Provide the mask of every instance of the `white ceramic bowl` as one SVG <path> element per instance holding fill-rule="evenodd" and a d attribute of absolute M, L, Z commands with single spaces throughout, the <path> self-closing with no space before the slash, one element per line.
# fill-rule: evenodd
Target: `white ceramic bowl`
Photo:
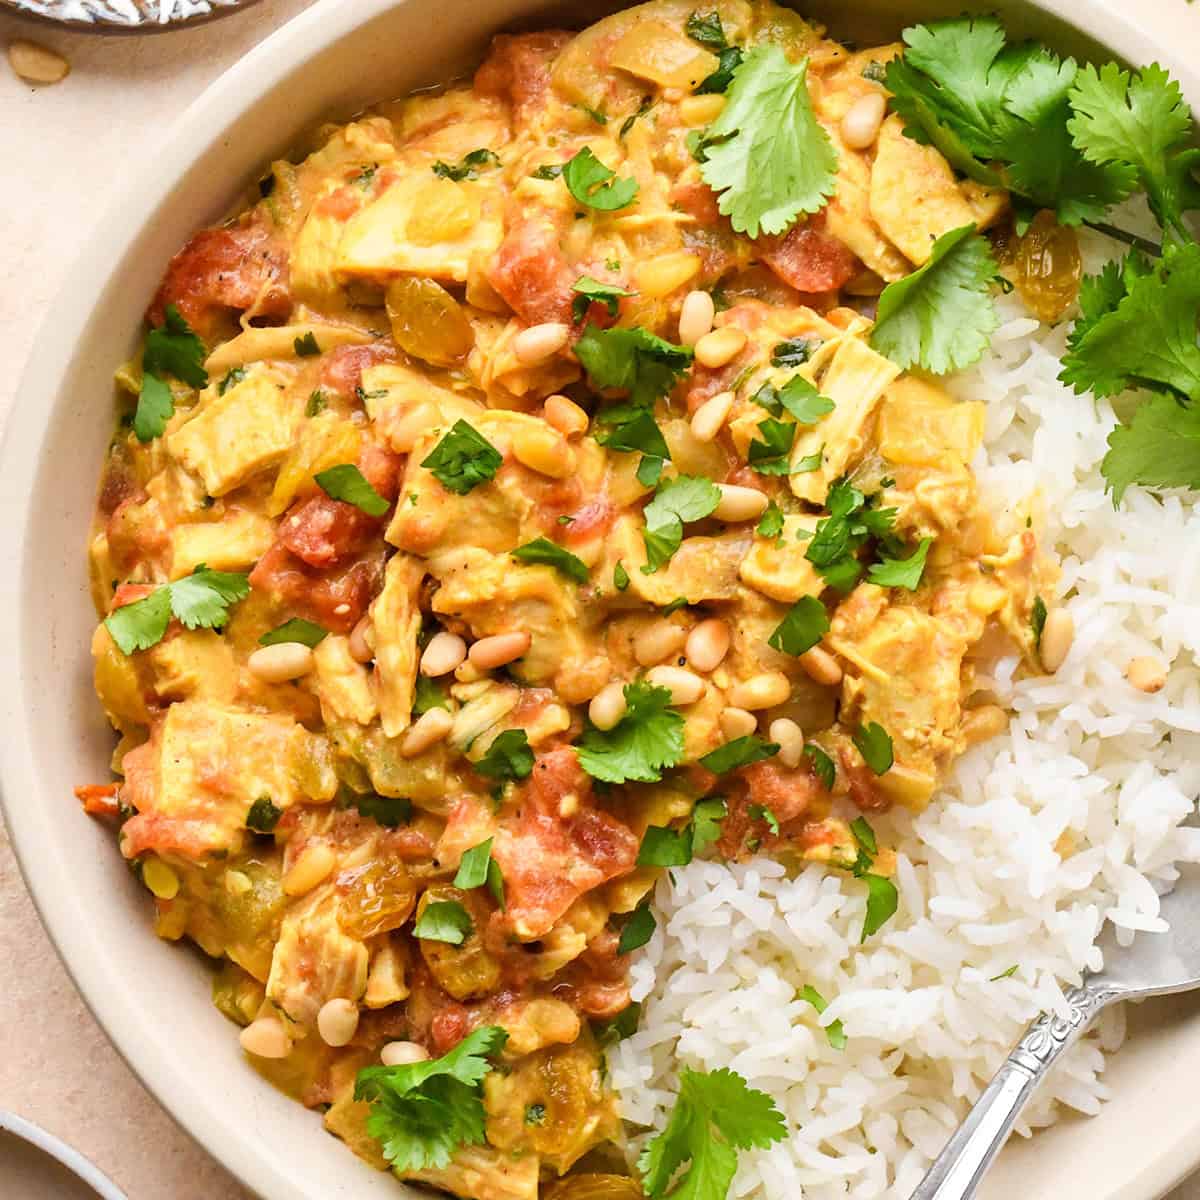
<path fill-rule="evenodd" d="M 14 600 L 3 609 L 3 801 L 14 843 L 39 911 L 82 993 L 124 1057 L 173 1116 L 247 1185 L 270 1200 L 395 1200 L 404 1190 L 321 1132 L 317 1117 L 269 1087 L 245 1064 L 232 1028 L 209 1002 L 207 973 L 197 957 L 153 937 L 146 897 L 122 863 L 108 831 L 83 817 L 71 787 L 107 778 L 112 739 L 91 689 L 88 647 L 94 623 L 85 577 L 84 550 L 102 456 L 112 430 L 111 371 L 135 346 L 144 308 L 168 259 L 194 229 L 219 217 L 264 164 L 322 118 L 348 117 L 365 105 L 460 72 L 479 56 L 488 35 L 516 21 L 557 17 L 579 25 L 601 13 L 593 4 L 550 5 L 541 0 L 322 0 L 252 51 L 185 112 L 159 150 L 130 165 L 126 192 L 99 223 L 34 347 L 0 457 L 0 510 L 6 515 L 0 546 Z M 1177 1001 L 1173 1009 L 1156 1008 L 1145 1032 L 1115 1059 L 1107 1077 L 1119 1095 L 1094 1121 L 1072 1121 L 1005 1152 L 985 1194 L 1023 1200 L 1152 1200 L 1200 1162 L 1200 1116 L 1191 1082 L 1200 1074 L 1200 1009 Z M 1200 102 L 1197 78 L 1169 45 L 1155 44 L 1132 16 L 1094 0 L 979 0 L 966 6 L 1000 11 L 1014 32 L 1030 33 L 1070 51 L 1099 46 L 1134 63 L 1159 58 L 1181 79 L 1193 103 Z M 857 31 L 866 13 L 876 35 L 894 34 L 904 22 L 963 10 L 963 0 L 875 0 L 852 5 Z M 846 17 L 834 14 L 832 32 L 846 32 Z M 818 15 L 821 4 L 796 5 Z"/>

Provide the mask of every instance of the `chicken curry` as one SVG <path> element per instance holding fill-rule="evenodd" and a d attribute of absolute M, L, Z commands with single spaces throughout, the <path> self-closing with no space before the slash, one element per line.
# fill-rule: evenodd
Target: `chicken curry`
<path fill-rule="evenodd" d="M 217 963 L 213 1000 L 239 1026 L 249 1059 L 374 1165 L 475 1200 L 641 1196 L 609 1148 L 622 1137 L 602 1047 L 631 1023 L 628 957 L 655 934 L 650 896 L 663 871 L 700 855 L 787 855 L 862 875 L 895 910 L 887 850 L 876 847 L 863 816 L 896 804 L 920 811 L 955 757 L 1008 720 L 975 689 L 976 666 L 1007 645 L 1034 663 L 1045 565 L 1025 514 L 1001 531 L 982 507 L 971 468 L 985 414 L 882 355 L 870 337 L 880 292 L 923 267 L 943 234 L 1006 225 L 1008 195 L 957 178 L 937 150 L 906 135 L 881 79 L 898 45 L 852 51 L 766 0 L 656 0 L 585 29 L 498 36 L 473 78 L 320 131 L 310 154 L 275 163 L 244 212 L 193 237 L 167 267 L 138 357 L 117 373 L 125 413 L 108 455 L 90 547 L 96 689 L 119 738 L 115 785 L 79 789 L 88 809 L 119 820 L 121 850 L 154 896 L 160 937 L 191 940 Z M 786 212 L 795 177 L 748 216 L 729 159 L 747 127 L 720 123 L 758 81 L 809 140 L 800 175 L 824 154 L 830 182 L 815 204 Z"/>

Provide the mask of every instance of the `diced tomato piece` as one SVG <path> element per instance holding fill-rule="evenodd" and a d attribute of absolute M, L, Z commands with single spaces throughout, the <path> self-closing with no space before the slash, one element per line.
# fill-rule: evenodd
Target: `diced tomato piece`
<path fill-rule="evenodd" d="M 547 322 L 567 322 L 571 319 L 572 285 L 577 276 L 570 268 L 560 247 L 558 227 L 547 217 L 516 218 L 509 227 L 489 272 L 489 282 L 519 317 L 530 325 Z"/>
<path fill-rule="evenodd" d="M 850 797 L 859 809 L 865 811 L 880 811 L 891 807 L 891 801 L 878 787 L 877 777 L 857 756 L 843 748 L 839 754 L 841 768 L 847 779 Z"/>
<path fill-rule="evenodd" d="M 121 583 L 112 596 L 110 607 L 110 612 L 135 602 L 144 598 L 156 590 L 155 584 Z"/>
<path fill-rule="evenodd" d="M 317 568 L 329 567 L 355 554 L 369 540 L 378 521 L 351 504 L 320 495 L 295 504 L 280 523 L 276 543 L 285 547 L 310 567 Z"/>
<path fill-rule="evenodd" d="M 816 798 L 824 792 L 821 784 L 807 768 L 790 769 L 773 760 L 767 760 L 742 768 L 739 774 L 746 787 L 748 803 L 771 811 L 780 824 L 794 820 L 805 813 Z"/>
<path fill-rule="evenodd" d="M 763 259 L 782 280 L 804 294 L 823 293 L 839 289 L 861 270 L 861 262 L 842 242 L 825 232 L 823 213 L 793 226 L 786 234 L 757 240 Z"/>
<path fill-rule="evenodd" d="M 716 225 L 721 219 L 716 193 L 703 181 L 676 183 L 669 194 L 670 203 L 676 208 L 694 217 L 703 225 Z"/>
<path fill-rule="evenodd" d="M 278 540 L 259 561 L 249 576 L 251 586 L 267 592 L 282 605 L 336 633 L 348 633 L 362 616 L 382 586 L 385 551 L 381 545 L 373 545 L 346 568 L 323 570 L 311 567 Z"/>
<path fill-rule="evenodd" d="M 435 1056 L 439 1057 L 449 1051 L 465 1037 L 469 1029 L 469 1012 L 464 1006 L 456 1002 L 451 1002 L 436 1012 L 431 1021 L 430 1032 L 435 1051 Z"/>
<path fill-rule="evenodd" d="M 574 749 L 563 746 L 538 757 L 516 814 L 501 821 L 492 850 L 504 876 L 507 901 L 507 925 L 523 940 L 532 940 L 546 933 L 580 895 L 633 868 L 639 840 L 625 824 L 594 807 L 590 779 L 579 766 Z"/>
<path fill-rule="evenodd" d="M 320 386 L 348 398 L 353 397 L 361 386 L 362 372 L 368 367 L 395 360 L 396 354 L 393 345 L 371 344 L 362 346 L 345 346 L 336 348 L 323 358 L 320 379 Z"/>
<path fill-rule="evenodd" d="M 229 310 L 240 312 L 253 308 L 263 316 L 284 316 L 290 311 L 291 299 L 288 287 L 288 253 L 286 247 L 259 223 L 199 231 L 172 260 L 147 315 L 150 325 L 162 325 L 167 304 L 175 304 L 191 326 L 204 336 L 212 333 L 221 314 Z"/>
<path fill-rule="evenodd" d="M 516 122 L 521 123 L 534 114 L 542 104 L 544 96 L 550 85 L 552 63 L 573 35 L 565 31 L 547 30 L 528 34 L 495 36 L 487 56 L 474 76 L 474 90 L 478 95 L 495 97 L 506 100 L 512 105 Z"/>
<path fill-rule="evenodd" d="M 628 957 L 619 955 L 619 934 L 607 928 L 591 940 L 582 954 L 566 970 L 563 984 L 555 987 L 555 992 L 585 1016 L 595 1019 L 611 1019 L 627 1008 L 631 1000 L 627 978 Z"/>
<path fill-rule="evenodd" d="M 85 785 L 74 788 L 74 794 L 81 803 L 86 814 L 95 816 L 114 817 L 120 812 L 117 797 L 118 784 L 113 783 L 102 785 Z"/>
<path fill-rule="evenodd" d="M 406 456 L 398 454 L 373 442 L 367 442 L 360 451 L 357 465 L 367 480 L 379 494 L 390 501 L 395 500 L 406 463 Z"/>
<path fill-rule="evenodd" d="M 361 188 L 348 186 L 344 186 L 321 198 L 313 207 L 313 212 L 318 215 L 331 217 L 340 221 L 345 221 L 356 214 L 362 205 L 365 194 Z"/>

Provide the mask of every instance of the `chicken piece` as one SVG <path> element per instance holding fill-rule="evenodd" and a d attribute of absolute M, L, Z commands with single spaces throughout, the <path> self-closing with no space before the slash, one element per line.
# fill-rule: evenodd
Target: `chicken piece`
<path fill-rule="evenodd" d="M 888 462 L 906 465 L 935 466 L 946 461 L 947 457 L 960 464 L 969 464 L 982 441 L 987 407 L 980 401 L 956 402 L 941 389 L 914 377 L 905 376 L 897 379 L 888 387 L 879 410 L 876 435 L 880 454 Z"/>
<path fill-rule="evenodd" d="M 236 698 L 238 690 L 238 671 L 232 647 L 224 636 L 211 630 L 198 629 L 192 630 L 183 629 L 163 640 L 146 652 L 154 674 L 154 691 L 163 702 L 191 699 L 230 705 Z"/>
<path fill-rule="evenodd" d="M 147 687 L 141 673 L 139 656 L 127 656 L 120 651 L 103 623 L 97 625 L 90 648 L 94 659 L 94 685 L 109 721 L 119 732 L 128 733 L 151 723 L 152 717 L 146 698 Z"/>
<path fill-rule="evenodd" d="M 870 212 L 883 234 L 914 263 L 920 267 L 929 259 L 933 243 L 939 236 L 968 224 L 984 225 L 1000 215 L 993 194 L 984 189 L 972 188 L 969 202 L 945 158 L 932 146 L 922 144 L 904 135 L 904 119 L 894 113 L 885 120 L 878 135 L 870 185 Z"/>
<path fill-rule="evenodd" d="M 477 180 L 454 181 L 416 170 L 399 178 L 347 224 L 337 255 L 337 270 L 342 276 L 370 278 L 385 283 L 395 272 L 433 278 L 443 282 L 465 283 L 472 255 L 493 256 L 503 237 L 502 213 L 504 200 L 498 172 L 487 173 Z"/>
<path fill-rule="evenodd" d="M 122 852 L 130 859 L 148 850 L 198 859 L 212 853 L 235 850 L 243 843 L 246 814 L 255 800 L 267 795 L 275 806 L 285 810 L 301 798 L 292 770 L 293 757 L 302 749 L 303 728 L 290 718 L 253 714 L 207 701 L 189 700 L 172 704 L 154 729 L 150 741 L 124 756 L 126 779 L 121 796 L 139 813 L 122 828 Z"/>
<path fill-rule="evenodd" d="M 279 463 L 290 446 L 301 415 L 301 402 L 286 391 L 286 377 L 275 371 L 256 371 L 221 394 L 213 394 L 193 410 L 188 420 L 167 436 L 168 453 L 202 479 L 208 494 L 221 497 L 257 473 Z"/>
<path fill-rule="evenodd" d="M 782 534 L 775 539 L 756 535 L 752 546 L 740 565 L 739 576 L 743 583 L 777 601 L 792 604 L 804 596 L 819 597 L 826 585 L 811 563 L 805 557 L 807 538 L 803 540 L 798 535 L 803 532 L 811 535 L 819 521 L 819 517 L 806 515 L 789 515 L 784 518 Z"/>
<path fill-rule="evenodd" d="M 478 404 L 459 393 L 440 386 L 422 373 L 406 365 L 389 363 L 367 367 L 362 373 L 361 382 L 364 404 L 376 434 L 400 453 L 406 453 L 411 447 L 411 441 L 397 446 L 393 441 L 394 430 L 416 409 L 430 406 L 432 416 L 430 427 L 449 428 L 458 418 L 471 422 L 480 411 Z"/>
<path fill-rule="evenodd" d="M 284 362 L 303 357 L 298 343 L 306 343 L 310 335 L 315 340 L 320 351 L 325 352 L 344 346 L 371 345 L 376 339 L 374 334 L 349 325 L 332 324 L 319 319 L 276 326 L 248 327 L 235 337 L 219 345 L 206 359 L 205 369 L 214 376 L 251 363 L 266 361 Z"/>
<path fill-rule="evenodd" d="M 417 596 L 426 571 L 423 564 L 406 554 L 398 553 L 388 561 L 383 590 L 370 607 L 375 634 L 375 678 L 377 702 L 384 734 L 391 739 L 402 733 L 410 724 L 419 656 L 417 641 L 422 621 Z"/>
<path fill-rule="evenodd" d="M 320 1009 L 328 1000 L 340 997 L 357 1001 L 366 989 L 368 954 L 364 943 L 345 935 L 338 920 L 338 899 L 331 886 L 314 891 L 284 916 L 274 950 L 267 985 L 267 997 L 295 1024 L 305 1028 L 312 1026 Z"/>
<path fill-rule="evenodd" d="M 791 475 L 789 479 L 793 493 L 799 498 L 813 504 L 823 503 L 832 482 L 850 471 L 862 457 L 870 439 L 876 407 L 885 390 L 899 374 L 899 368 L 873 350 L 861 338 L 848 336 L 840 341 L 819 381 L 820 392 L 835 403 L 834 409 L 812 426 L 804 428 L 795 436 L 791 456 L 793 470 L 806 457 L 821 453 L 821 464 L 817 470 Z"/>
<path fill-rule="evenodd" d="M 515 1156 L 501 1152 L 488 1145 L 463 1145 L 456 1151 L 450 1164 L 445 1167 L 402 1173 L 402 1178 L 425 1183 L 454 1195 L 475 1197 L 479 1200 L 538 1200 L 539 1182 L 539 1161 L 536 1155 Z"/>
<path fill-rule="evenodd" d="M 613 44 L 609 52 L 609 65 L 666 88 L 683 88 L 692 93 L 704 79 L 716 71 L 719 65 L 717 57 L 685 34 L 682 28 L 653 18 L 637 21 Z"/>
<path fill-rule="evenodd" d="M 348 222 L 368 200 L 370 183 L 346 183 L 335 176 L 315 199 L 293 244 L 291 256 L 290 284 L 293 295 L 299 300 L 314 303 L 327 302 L 339 293 L 342 284 L 337 271 L 340 244 Z"/>
<path fill-rule="evenodd" d="M 351 656 L 348 637 L 337 635 L 328 635 L 313 649 L 317 692 L 321 702 L 322 712 L 327 723 L 340 719 L 368 726 L 378 714 L 376 698 L 372 690 L 371 673 Z"/>
<path fill-rule="evenodd" d="M 267 552 L 275 539 L 275 526 L 269 519 L 249 510 L 229 509 L 220 521 L 202 521 L 175 525 L 171 531 L 172 549 L 170 571 L 171 580 L 190 574 L 202 564 L 215 571 L 247 571 Z"/>

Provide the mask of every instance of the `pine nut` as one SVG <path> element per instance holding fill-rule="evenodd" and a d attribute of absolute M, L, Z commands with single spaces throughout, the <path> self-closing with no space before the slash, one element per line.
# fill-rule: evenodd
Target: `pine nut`
<path fill-rule="evenodd" d="M 791 693 L 790 680 L 781 672 L 767 672 L 752 677 L 735 685 L 728 693 L 728 698 L 734 706 L 752 711 L 774 707 L 787 701 Z"/>
<path fill-rule="evenodd" d="M 240 1032 L 239 1041 L 244 1051 L 257 1057 L 271 1059 L 283 1059 L 291 1052 L 291 1041 L 286 1030 L 281 1021 L 273 1017 L 265 1016 L 258 1018 Z"/>
<path fill-rule="evenodd" d="M 491 670 L 505 665 L 518 659 L 528 651 L 531 643 L 531 635 L 526 632 L 514 632 L 486 637 L 475 642 L 470 649 L 469 658 L 473 665 L 483 670 Z"/>
<path fill-rule="evenodd" d="M 432 404 L 421 402 L 399 417 L 387 427 L 386 434 L 391 448 L 398 453 L 410 453 L 422 436 L 439 423 L 440 413 Z"/>
<path fill-rule="evenodd" d="M 253 652 L 247 660 L 247 665 L 252 674 L 265 682 L 278 683 L 298 678 L 309 673 L 313 666 L 313 652 L 308 646 L 297 642 L 288 642 L 263 647 Z"/>
<path fill-rule="evenodd" d="M 857 99 L 847 111 L 841 120 L 840 131 L 842 140 L 848 148 L 859 150 L 866 149 L 875 143 L 887 108 L 887 100 L 882 92 L 873 91 Z"/>
<path fill-rule="evenodd" d="M 1162 690 L 1167 680 L 1167 668 L 1156 658 L 1147 656 L 1132 659 L 1127 666 L 1125 674 L 1131 685 L 1143 692 L 1152 694 Z"/>
<path fill-rule="evenodd" d="M 428 677 L 437 678 L 453 671 L 467 658 L 467 648 L 465 640 L 460 636 L 443 631 L 434 635 L 426 646 L 420 661 L 420 673 Z"/>
<path fill-rule="evenodd" d="M 348 650 L 352 658 L 359 663 L 367 663 L 373 660 L 374 654 L 370 639 L 373 635 L 373 626 L 369 615 L 364 615 L 358 622 L 350 633 L 348 641 Z"/>
<path fill-rule="evenodd" d="M 694 350 L 696 361 L 705 367 L 715 369 L 726 365 L 741 353 L 747 342 L 747 334 L 736 326 L 727 326 L 706 334 L 697 341 Z"/>
<path fill-rule="evenodd" d="M 690 671 L 678 667 L 665 665 L 652 668 L 646 675 L 647 682 L 654 686 L 667 688 L 671 693 L 671 704 L 675 706 L 685 706 L 695 703 L 704 694 L 705 682 L 701 677 Z"/>
<path fill-rule="evenodd" d="M 715 485 L 720 493 L 720 499 L 713 513 L 714 518 L 726 522 L 739 522 L 753 520 L 761 516 L 768 506 L 769 500 L 766 494 L 752 487 L 719 483 Z"/>
<path fill-rule="evenodd" d="M 177 897 L 180 887 L 180 882 L 177 874 L 168 864 L 155 857 L 150 857 L 143 862 L 141 874 L 143 883 L 156 898 L 169 901 Z"/>
<path fill-rule="evenodd" d="M 335 867 L 337 859 L 334 850 L 326 842 L 310 842 L 300 853 L 283 876 L 281 884 L 283 892 L 289 896 L 301 896 L 306 894 L 326 879 Z"/>
<path fill-rule="evenodd" d="M 715 439 L 727 420 L 735 400 L 735 392 L 725 391 L 717 394 L 702 404 L 693 415 L 691 421 L 691 432 L 700 442 L 710 442 Z"/>
<path fill-rule="evenodd" d="M 430 1056 L 426 1050 L 418 1044 L 410 1041 L 393 1041 L 384 1045 L 380 1053 L 381 1062 L 386 1066 L 396 1066 L 407 1065 L 428 1060 Z"/>
<path fill-rule="evenodd" d="M 576 463 L 575 454 L 561 434 L 547 425 L 539 428 L 522 428 L 514 435 L 512 445 L 513 452 L 518 461 L 533 471 L 555 479 L 566 478 L 574 472 Z"/>
<path fill-rule="evenodd" d="M 521 363 L 528 366 L 534 366 L 546 362 L 566 346 L 570 331 L 566 323 L 548 322 L 526 328 L 515 336 L 512 343 L 513 352 Z"/>
<path fill-rule="evenodd" d="M 457 682 L 463 684 L 475 683 L 488 678 L 487 672 L 482 671 L 467 659 L 454 669 L 454 675 Z"/>
<path fill-rule="evenodd" d="M 1040 656 L 1044 669 L 1050 673 L 1054 673 L 1061 667 L 1069 652 L 1073 642 L 1075 630 L 1073 618 L 1069 612 L 1061 608 L 1056 608 L 1047 617 L 1043 628 L 1040 646 Z"/>
<path fill-rule="evenodd" d="M 589 418 L 586 411 L 567 397 L 557 394 L 547 397 L 543 405 L 543 417 L 555 429 L 567 438 L 585 433 L 589 424 Z"/>
<path fill-rule="evenodd" d="M 1009 720 L 1007 712 L 997 705 L 984 705 L 968 710 L 963 714 L 962 725 L 962 735 L 969 746 L 989 739 L 1000 734 L 1007 728 Z"/>
<path fill-rule="evenodd" d="M 843 670 L 834 656 L 820 646 L 814 646 L 798 657 L 798 662 L 810 677 L 819 684 L 831 687 L 839 685 L 843 678 Z"/>
<path fill-rule="evenodd" d="M 410 758 L 415 757 L 445 738 L 450 732 L 454 723 L 453 715 L 445 708 L 432 708 L 420 716 L 405 733 L 401 746 L 402 757 Z"/>
<path fill-rule="evenodd" d="M 741 708 L 733 707 L 727 707 L 720 713 L 719 722 L 722 732 L 728 740 L 732 740 L 755 733 L 757 729 L 757 720 L 752 713 Z"/>
<path fill-rule="evenodd" d="M 347 1045 L 352 1039 L 357 1031 L 359 1020 L 359 1008 L 353 1001 L 343 998 L 336 998 L 328 1001 L 322 1006 L 317 1015 L 317 1029 L 323 1041 L 331 1047 L 341 1047 Z"/>
<path fill-rule="evenodd" d="M 624 696 L 624 685 L 620 682 L 614 682 L 605 686 L 590 702 L 588 712 L 589 719 L 596 728 L 605 731 L 612 729 L 620 722 L 626 711 L 626 704 Z"/>
<path fill-rule="evenodd" d="M 60 82 L 69 73 L 70 65 L 62 55 L 37 43 L 22 39 L 15 39 L 8 45 L 8 55 L 11 67 L 19 77 L 27 82 L 46 85 Z"/>
<path fill-rule="evenodd" d="M 639 631 L 633 641 L 634 655 L 639 665 L 647 667 L 660 663 L 677 654 L 683 649 L 688 637 L 687 629 L 664 618 L 660 618 L 651 622 Z"/>
<path fill-rule="evenodd" d="M 696 670 L 705 673 L 711 672 L 721 663 L 730 648 L 731 634 L 728 624 L 719 618 L 711 618 L 702 621 L 693 628 L 687 637 L 685 653 L 689 665 Z"/>
<path fill-rule="evenodd" d="M 703 126 L 711 124 L 720 114 L 726 104 L 726 97 L 720 93 L 689 95 L 679 101 L 677 109 L 680 120 L 688 126 Z"/>
<path fill-rule="evenodd" d="M 681 307 L 678 326 L 679 340 L 681 344 L 694 346 L 700 339 L 711 331 L 715 314 L 715 303 L 710 293 L 702 290 L 692 290 L 684 299 Z"/>
<path fill-rule="evenodd" d="M 780 745 L 778 756 L 780 762 L 791 770 L 797 768 L 801 762 L 804 748 L 804 736 L 801 727 L 793 720 L 786 718 L 779 718 L 771 722 L 768 733 L 770 741 Z"/>

